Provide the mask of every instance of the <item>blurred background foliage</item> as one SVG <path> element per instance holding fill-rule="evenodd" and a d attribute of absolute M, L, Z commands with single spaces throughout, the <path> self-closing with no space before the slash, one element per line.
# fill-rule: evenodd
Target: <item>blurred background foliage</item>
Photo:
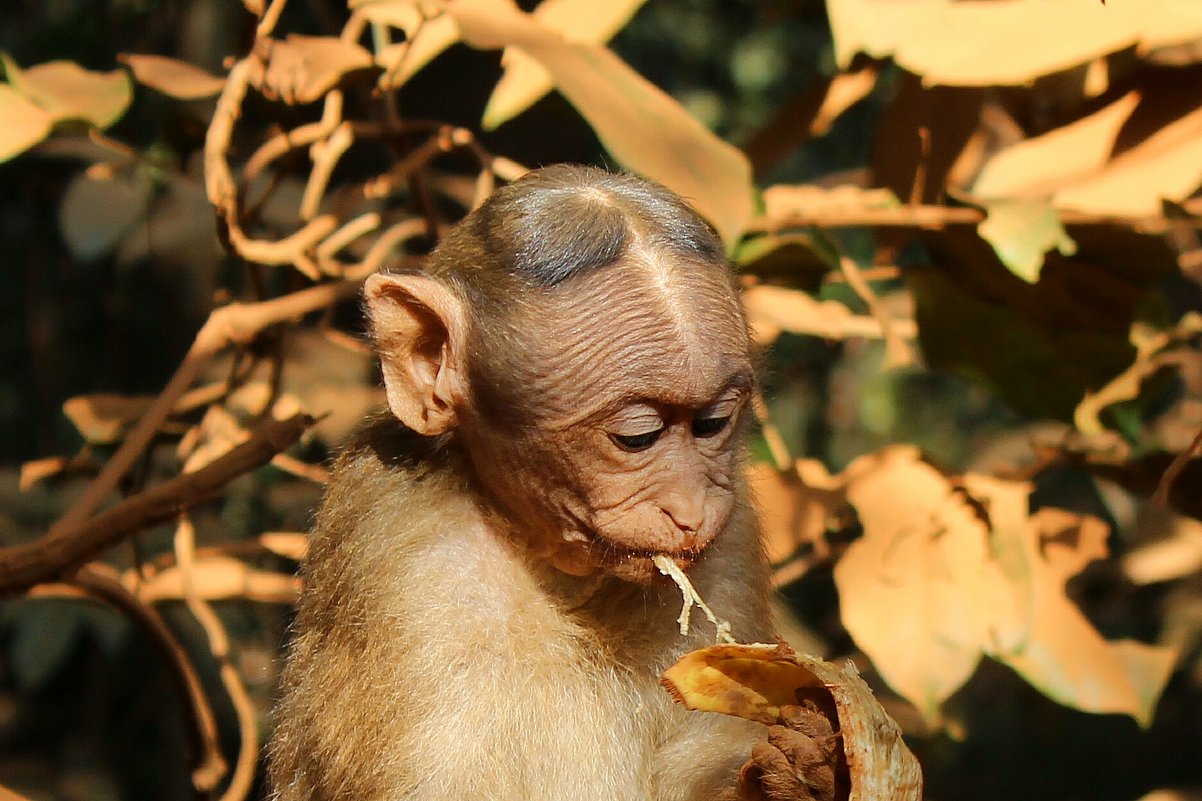
<path fill-rule="evenodd" d="M 1104 636 L 1173 646 L 1176 656 L 1154 716 L 1143 728 L 1128 714 L 1092 714 L 1058 704 L 999 662 L 983 660 L 931 721 L 888 688 L 842 619 L 834 565 L 864 531 L 847 499 L 796 541 L 780 585 L 799 622 L 794 637 L 828 656 L 855 656 L 913 739 L 932 799 L 1134 799 L 1157 789 L 1196 799 L 1202 792 L 1202 562 L 1194 518 L 1202 509 L 1191 461 L 1176 484 L 1177 511 L 1148 502 L 1157 481 L 1202 427 L 1194 401 L 1202 379 L 1190 331 L 1183 332 L 1186 357 L 1147 374 L 1133 395 L 1101 413 L 1106 432 L 1118 434 L 1128 450 L 1108 463 L 1092 459 L 1104 446 L 1070 447 L 1072 423 L 1087 390 L 1097 390 L 1137 360 L 1133 321 L 1163 333 L 1199 306 L 1194 215 L 1185 195 L 1164 206 L 1164 217 L 1187 222 L 1147 233 L 1128 218 L 1108 227 L 1064 219 L 1076 250 L 1037 248 L 1043 272 L 1035 283 L 1002 268 L 993 248 L 971 228 L 796 225 L 781 236 L 747 237 L 734 256 L 757 283 L 787 286 L 864 315 L 871 309 L 836 268 L 840 255 L 881 270 L 870 282 L 887 315 L 916 322 L 922 360 L 895 367 L 881 338 L 785 332 L 765 339 L 765 398 L 770 424 L 752 447 L 769 462 L 776 433 L 787 454 L 817 460 L 833 475 L 890 444 L 911 443 L 949 475 L 980 473 L 1032 481 L 1031 508 L 1060 507 L 1107 523 L 1111 557 L 1092 562 L 1069 582 L 1069 595 Z M 111 454 L 121 435 L 84 437 L 91 422 L 64 414 L 64 402 L 83 395 L 155 396 L 171 376 L 214 306 L 238 297 L 274 297 L 309 285 L 295 270 L 251 269 L 224 251 L 204 187 L 201 152 L 214 103 L 205 99 L 183 101 L 139 87 L 123 116 L 98 139 L 53 136 L 31 153 L 0 163 L 0 237 L 5 284 L 0 306 L 0 546 L 28 541 L 49 529 L 87 483 L 59 475 L 21 487 L 21 465 L 47 457 L 83 454 L 71 472 L 86 476 Z M 978 176 L 951 177 L 977 130 L 988 153 L 1086 117 L 1135 87 L 1145 102 L 1115 153 L 1135 147 L 1202 100 L 1195 55 L 1185 46 L 1153 63 L 1130 47 L 1109 54 L 1110 86 L 1090 96 L 1085 67 L 1058 70 L 1020 87 L 930 86 L 890 61 L 872 62 L 879 74 L 864 95 L 814 136 L 803 132 L 822 93 L 814 88 L 840 73 L 825 2 L 818 0 L 651 0 L 610 40 L 611 49 L 716 134 L 743 149 L 760 189 L 777 184 L 888 188 L 903 202 L 967 209 L 961 189 Z M 0 605 L 0 782 L 35 799 L 183 798 L 194 794 L 184 757 L 188 738 L 181 702 L 153 647 L 121 614 L 83 600 L 38 597 Z M 219 76 L 254 43 L 256 19 L 234 0 L 11 0 L 0 13 L 0 49 L 22 68 L 64 58 L 96 71 L 114 70 L 118 53 L 167 54 Z M 499 52 L 454 45 L 400 88 L 402 117 L 464 127 L 489 152 L 528 166 L 570 161 L 616 166 L 592 126 L 556 91 L 494 130 L 481 130 L 480 113 L 502 72 Z M 300 397 L 306 409 L 335 412 L 293 455 L 319 466 L 376 396 L 370 357 L 312 329 L 275 327 L 203 374 L 213 382 L 258 359 L 287 367 L 265 379 L 275 396 Z M 321 487 L 268 468 L 234 479 L 223 497 L 192 515 L 202 546 L 305 529 Z M 233 642 L 231 657 L 265 733 L 289 606 L 234 597 L 216 606 Z M 156 605 L 191 657 L 213 703 L 223 753 L 238 752 L 238 721 L 196 620 L 178 599 Z M 179 469 L 175 441 L 198 423 L 199 412 L 165 428 L 121 485 L 127 494 Z M 278 27 L 291 33 L 334 37 L 348 18 L 337 0 L 291 0 Z M 160 526 L 111 552 L 112 565 L 133 570 L 172 550 L 172 530 Z M 293 127 L 318 118 L 315 107 L 250 98 L 243 111 L 255 125 Z M 1123 559 L 1156 543 L 1176 544 L 1161 572 L 1142 580 Z M 82 169 L 124 146 L 136 164 L 120 182 Z M 337 180 L 363 180 L 394 152 L 348 156 Z M 362 326 L 353 304 L 341 304 L 324 323 L 354 337 Z M 296 226 L 281 203 L 264 205 L 259 224 L 278 234 Z M 255 563 L 267 572 L 290 573 L 296 560 L 271 549 Z M 245 424 L 263 404 L 227 399 L 222 408 Z M 303 183 L 288 178 L 273 196 L 298 202 Z M 449 185 L 471 171 L 450 157 L 443 176 Z M 757 212 L 778 221 L 789 216 L 760 199 Z M 305 166 L 304 156 L 290 153 L 282 164 Z"/>

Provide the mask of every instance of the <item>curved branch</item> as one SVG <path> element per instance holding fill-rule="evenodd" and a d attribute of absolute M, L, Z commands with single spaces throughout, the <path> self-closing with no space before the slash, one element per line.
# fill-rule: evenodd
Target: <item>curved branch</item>
<path fill-rule="evenodd" d="M 272 325 L 289 321 L 308 313 L 326 308 L 358 294 L 360 283 L 353 280 L 319 285 L 284 296 L 256 303 L 234 303 L 214 310 L 197 334 L 189 351 L 169 382 L 88 488 L 55 525 L 52 531 L 81 524 L 94 512 L 148 446 L 164 420 L 171 414 L 177 400 L 184 395 L 203 366 L 227 345 L 248 343 L 262 330 Z"/>
<path fill-rule="evenodd" d="M 58 580 L 128 534 L 176 518 L 180 512 L 214 496 L 233 478 L 263 465 L 298 439 L 316 420 L 305 414 L 299 413 L 285 420 L 270 420 L 255 429 L 252 438 L 198 471 L 179 475 L 119 503 L 92 518 L 76 523 L 58 524 L 39 540 L 0 549 L 0 597 L 17 593 L 44 582 Z"/>
<path fill-rule="evenodd" d="M 158 613 L 135 596 L 116 578 L 93 566 L 86 565 L 60 585 L 38 587 L 33 596 L 45 597 L 68 593 L 79 593 L 107 604 L 127 616 L 150 641 L 168 668 L 168 674 L 185 704 L 189 719 L 189 737 L 192 754 L 191 781 L 199 794 L 207 794 L 214 790 L 227 772 L 227 763 L 220 753 L 214 714 L 197 675 L 185 652 Z"/>

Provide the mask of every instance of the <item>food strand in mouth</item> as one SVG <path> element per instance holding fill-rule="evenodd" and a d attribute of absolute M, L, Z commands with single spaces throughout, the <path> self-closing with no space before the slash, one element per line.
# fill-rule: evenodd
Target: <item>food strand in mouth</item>
<path fill-rule="evenodd" d="M 656 554 L 651 559 L 660 572 L 673 580 L 681 591 L 683 599 L 682 611 L 678 619 L 681 635 L 688 635 L 691 610 L 694 605 L 700 608 L 707 618 L 716 628 L 716 642 L 733 644 L 737 642 L 731 634 L 731 624 L 724 620 L 719 619 L 699 595 L 686 575 L 670 557 L 664 554 Z"/>

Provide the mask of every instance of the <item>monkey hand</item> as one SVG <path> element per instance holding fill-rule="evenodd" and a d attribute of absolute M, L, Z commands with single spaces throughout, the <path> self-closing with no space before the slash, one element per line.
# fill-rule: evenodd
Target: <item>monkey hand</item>
<path fill-rule="evenodd" d="M 737 797 L 742 801 L 846 801 L 849 790 L 848 771 L 839 734 L 833 731 L 830 721 L 812 701 L 802 701 L 800 705 L 781 707 L 781 724 L 769 726 L 766 739 L 754 745 L 751 757 L 740 770 Z"/>

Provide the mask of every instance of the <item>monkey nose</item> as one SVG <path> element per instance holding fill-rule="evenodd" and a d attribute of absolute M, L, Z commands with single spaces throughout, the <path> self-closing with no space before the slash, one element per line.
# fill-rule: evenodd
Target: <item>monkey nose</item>
<path fill-rule="evenodd" d="M 660 508 L 676 528 L 686 533 L 696 532 L 701 526 L 704 520 L 705 509 L 703 499 L 699 498 L 691 498 L 681 495 L 675 495 L 661 500 Z"/>

